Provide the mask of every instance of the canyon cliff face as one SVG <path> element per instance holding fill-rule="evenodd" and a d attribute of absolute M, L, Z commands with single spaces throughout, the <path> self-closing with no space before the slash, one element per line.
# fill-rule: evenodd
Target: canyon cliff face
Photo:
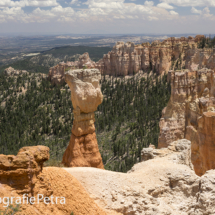
<path fill-rule="evenodd" d="M 167 147 L 173 141 L 185 138 L 191 140 L 192 144 L 191 148 L 192 152 L 192 161 L 195 171 L 199 175 L 203 175 L 208 170 L 215 168 L 215 158 L 214 160 L 215 152 L 214 131 L 215 101 L 215 78 L 214 71 L 209 69 L 202 69 L 197 71 L 191 71 L 187 70 L 179 71 L 170 71 L 168 74 L 168 78 L 171 83 L 171 97 L 167 107 L 163 111 L 163 115 L 160 121 L 160 131 L 158 148 L 162 148 Z"/>
<path fill-rule="evenodd" d="M 94 126 L 95 118 L 94 111 L 96 111 L 98 106 L 102 103 L 103 97 L 100 87 L 99 83 L 101 75 L 98 69 L 94 69 L 71 70 L 65 74 L 65 80 L 69 86 L 71 90 L 71 98 L 74 110 L 73 109 L 74 118 L 71 137 L 70 142 L 63 156 L 62 162 L 65 166 L 72 167 L 91 167 L 104 168 L 98 146 L 95 130 L 95 124 Z"/>
<path fill-rule="evenodd" d="M 200 41 L 204 36 L 198 34 L 195 38 L 191 37 L 185 38 L 186 37 L 176 38 L 172 37 L 167 39 L 163 41 L 154 41 L 150 44 L 148 43 L 144 43 L 140 45 L 136 45 L 130 42 L 126 43 L 122 42 L 119 42 L 114 46 L 112 51 L 105 55 L 101 60 L 97 62 L 97 66 L 104 75 L 131 75 L 138 72 L 140 70 L 147 71 L 152 70 L 158 74 L 163 74 L 171 69 L 180 69 L 185 68 L 194 71 L 199 68 L 207 67 L 213 69 L 215 68 L 215 57 L 213 49 L 198 49 L 197 46 Z"/>

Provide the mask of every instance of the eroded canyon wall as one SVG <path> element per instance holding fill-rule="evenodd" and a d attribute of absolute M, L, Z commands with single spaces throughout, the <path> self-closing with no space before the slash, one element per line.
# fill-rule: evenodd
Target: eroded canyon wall
<path fill-rule="evenodd" d="M 145 43 L 137 45 L 131 42 L 123 43 L 125 42 L 119 42 L 114 46 L 112 51 L 105 55 L 101 60 L 96 63 L 102 74 L 109 75 L 131 75 L 138 72 L 140 70 L 146 71 L 151 70 L 159 74 L 162 74 L 169 71 L 171 69 L 180 69 L 184 68 L 189 70 L 194 71 L 199 68 L 207 67 L 211 69 L 215 68 L 215 52 L 211 49 L 197 49 L 198 43 L 204 36 L 198 34 L 195 38 L 191 37 L 186 38 L 186 37 L 177 38 L 173 37 L 167 39 L 163 41 L 154 41 L 150 44 L 151 43 Z"/>
<path fill-rule="evenodd" d="M 214 160 L 215 152 L 214 128 L 215 102 L 215 75 L 213 70 L 207 69 L 202 69 L 197 71 L 184 70 L 182 71 L 169 71 L 168 78 L 171 83 L 171 97 L 167 107 L 163 111 L 163 115 L 160 121 L 160 131 L 158 147 L 161 148 L 167 147 L 173 141 L 185 138 L 191 141 L 192 157 L 192 161 L 195 171 L 199 175 L 203 175 L 208 170 L 215 168 L 215 158 Z"/>
<path fill-rule="evenodd" d="M 71 98 L 74 110 L 73 109 L 74 118 L 71 137 L 70 142 L 63 156 L 62 162 L 65 166 L 70 167 L 91 167 L 104 168 L 101 156 L 99 150 L 95 130 L 95 124 L 94 126 L 95 118 L 94 112 L 97 108 L 102 102 L 103 98 L 99 82 L 101 78 L 101 75 L 98 69 L 80 69 L 78 70 L 71 70 L 65 73 L 65 80 L 69 86 L 71 90 Z"/>
<path fill-rule="evenodd" d="M 195 38 L 191 37 L 186 38 L 186 37 L 177 38 L 173 37 L 167 39 L 163 41 L 154 41 L 151 43 L 145 43 L 137 45 L 131 42 L 123 43 L 125 42 L 117 42 L 111 51 L 106 54 L 97 63 L 91 60 L 88 53 L 85 53 L 79 57 L 79 61 L 73 62 L 61 63 L 54 67 L 50 68 L 49 77 L 52 83 L 59 84 L 64 83 L 64 73 L 69 69 L 80 68 L 78 69 L 87 68 L 96 68 L 100 70 L 103 75 L 121 75 L 119 76 L 131 75 L 142 70 L 145 72 L 152 70 L 158 74 L 163 74 L 171 69 L 175 70 L 180 69 L 188 69 L 191 71 L 195 71 L 198 69 L 205 68 L 215 69 L 215 49 L 198 49 L 198 44 L 204 36 L 198 34 Z"/>

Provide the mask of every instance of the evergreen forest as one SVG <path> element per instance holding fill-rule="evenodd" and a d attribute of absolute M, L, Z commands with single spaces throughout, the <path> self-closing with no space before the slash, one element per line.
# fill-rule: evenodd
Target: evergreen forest
<path fill-rule="evenodd" d="M 105 54 L 112 50 L 112 48 L 110 47 L 100 47 L 78 46 L 64 46 L 62 47 L 57 47 L 46 51 L 40 52 L 42 53 L 38 55 L 33 57 L 26 57 L 25 59 L 17 60 L 14 62 L 6 65 L 2 64 L 1 66 L 1 58 L 0 61 L 0 73 L 4 72 L 4 70 L 10 66 L 18 70 L 27 70 L 28 72 L 37 73 L 46 73 L 46 75 L 49 71 L 49 68 L 56 65 L 60 62 L 65 61 L 65 62 L 79 60 L 74 57 L 78 54 L 82 55 L 86 52 L 88 52 L 91 59 L 91 60 L 96 61 L 100 60 L 103 56 Z"/>
<path fill-rule="evenodd" d="M 206 48 L 213 48 L 215 45 L 215 37 L 212 38 L 210 35 L 209 37 L 205 37 L 201 39 L 201 40 L 198 44 L 198 48 L 203 48 L 201 49 Z"/>
<path fill-rule="evenodd" d="M 158 77 L 155 73 L 146 73 L 144 77 L 132 76 L 126 80 L 125 77 L 115 77 L 103 76 L 101 82 L 101 87 L 104 97 L 103 103 L 99 107 L 95 114 L 96 118 L 96 132 L 100 151 L 105 165 L 105 169 L 122 172 L 127 172 L 133 165 L 141 160 L 141 151 L 143 147 L 148 147 L 149 143 L 157 146 L 158 142 L 159 128 L 159 121 L 161 117 L 162 109 L 166 106 L 170 96 L 170 85 L 167 81 L 167 76 Z M 71 93 L 69 88 L 66 84 L 63 86 L 52 86 L 49 81 L 43 79 L 41 74 L 35 73 L 31 73 L 14 77 L 8 77 L 3 74 L 0 75 L 0 154 L 17 154 L 18 150 L 23 146 L 44 145 L 50 147 L 50 160 L 45 164 L 52 166 L 60 166 L 63 154 L 69 142 L 73 120 L 73 109 L 71 99 Z"/>

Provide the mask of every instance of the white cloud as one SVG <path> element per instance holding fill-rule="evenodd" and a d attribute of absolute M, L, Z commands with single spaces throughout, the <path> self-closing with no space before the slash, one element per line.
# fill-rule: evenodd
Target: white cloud
<path fill-rule="evenodd" d="M 114 0 L 116 1 L 112 0 L 89 0 L 85 3 L 84 4 L 88 5 L 89 8 L 94 8 L 109 9 L 122 9 L 124 5 L 123 2 L 124 4 L 124 0 Z"/>
<path fill-rule="evenodd" d="M 0 0 L 3 5 L 2 1 L 4 1 L 4 5 L 11 5 L 16 4 L 20 6 L 9 6 L 15 8 L 19 8 L 27 6 L 33 6 L 38 7 L 30 13 L 24 13 L 22 10 L 22 17 L 18 17 L 18 12 L 16 15 L 18 20 L 22 20 L 24 22 L 47 22 L 53 20 L 61 22 L 80 21 L 99 21 L 119 19 L 129 20 L 136 19 L 147 20 L 172 19 L 175 17 L 170 15 L 177 15 L 177 13 L 173 11 L 169 13 L 165 8 L 159 8 L 155 6 L 153 1 L 144 1 L 144 5 L 133 3 L 125 3 L 125 0 L 87 0 L 84 4 L 88 6 L 88 8 L 74 11 L 73 7 L 63 7 L 57 3 L 57 0 L 22 0 L 17 3 L 10 0 L 4 0 Z M 41 8 L 50 5 L 55 5 L 50 9 L 46 10 Z M 81 0 L 71 0 L 71 4 L 77 4 Z M 5 16 L 0 20 L 8 20 L 10 19 L 9 15 Z M 156 8 L 159 9 L 157 13 L 155 10 Z M 0 9 L 0 15 L 2 10 Z"/>
<path fill-rule="evenodd" d="M 23 1 L 27 4 L 24 6 L 28 6 L 41 7 L 46 7 L 55 6 L 59 5 L 56 0 L 27 0 L 27 1 L 25 0 Z"/>
<path fill-rule="evenodd" d="M 172 9 L 174 7 L 166 3 L 161 3 L 156 6 L 155 7 L 153 1 L 144 1 L 144 4 L 142 5 L 134 3 L 125 3 L 125 0 L 87 0 L 84 4 L 88 6 L 79 10 L 75 10 L 71 7 L 63 7 L 57 3 L 57 0 L 21 0 L 19 3 L 22 1 L 24 6 L 28 6 L 30 5 L 34 6 L 39 5 L 36 9 L 29 13 L 25 13 L 21 8 L 21 6 L 7 7 L 3 7 L 5 8 L 3 17 L 0 17 L 1 22 L 11 19 L 18 20 L 25 22 L 49 22 L 53 21 L 64 22 L 101 22 L 109 20 L 112 21 L 115 19 L 130 20 L 134 20 L 134 19 L 154 21 L 159 20 L 163 20 L 167 19 L 170 20 L 179 18 L 178 13 Z M 0 0 L 2 4 L 3 1 L 5 5 L 11 3 L 17 3 L 9 0 Z M 75 4 L 81 1 L 79 0 L 71 0 L 70 4 Z M 50 9 L 41 8 L 52 4 L 55 5 Z M 15 15 L 10 15 L 6 13 L 12 13 L 13 9 L 15 11 Z M 210 13 L 205 12 L 205 13 L 208 18 Z M 0 14 L 2 14 L 3 9 L 0 8 Z M 170 11 L 166 10 L 169 9 Z M 20 13 L 17 12 L 20 11 Z"/>
<path fill-rule="evenodd" d="M 0 0 L 0 7 L 24 7 L 28 6 L 39 7 L 48 7 L 55 6 L 59 5 L 56 0 L 22 0 L 18 1 L 6 0 Z"/>
<path fill-rule="evenodd" d="M 18 7 L 19 6 L 20 8 L 20 3 L 21 5 L 20 1 L 16 1 L 6 0 L 1 0 L 0 3 L 0 7 Z M 25 5 L 24 3 L 23 5 Z M 23 1 L 22 2 L 23 4 Z"/>
<path fill-rule="evenodd" d="M 15 7 L 11 8 L 7 7 L 5 8 L 1 11 L 2 16 L 3 15 L 8 15 L 13 16 L 19 14 L 24 14 L 24 11 L 20 8 L 22 7 Z"/>
<path fill-rule="evenodd" d="M 215 0 L 159 0 L 165 3 L 172 4 L 179 6 L 183 6 L 185 7 L 192 6 L 190 7 L 203 6 L 208 6 L 215 7 Z"/>
<path fill-rule="evenodd" d="M 56 20 L 59 22 L 64 22 L 62 23 L 69 22 L 73 22 L 74 20 L 70 17 L 62 16 L 58 19 Z"/>
<path fill-rule="evenodd" d="M 0 10 L 0 14 L 1 14 L 0 18 L 0 22 L 6 22 L 8 20 L 16 22 L 21 21 L 19 22 L 24 22 L 25 24 L 26 20 L 27 14 L 25 14 L 21 7 L 14 7 L 10 8 L 8 7 L 4 7 L 4 8 Z"/>
<path fill-rule="evenodd" d="M 37 8 L 30 13 L 28 14 L 24 13 L 24 12 L 21 7 L 14 7 L 12 8 L 6 7 L 2 10 L 0 10 L 0 14 L 4 17 L 0 17 L 1 23 L 3 19 L 4 21 L 9 20 L 19 21 L 27 23 L 34 22 L 42 23 L 44 22 L 48 22 L 53 19 L 56 19 L 60 21 L 64 20 L 65 21 L 71 21 L 71 17 L 74 17 L 75 13 L 73 9 L 70 7 L 63 8 L 62 6 L 53 7 L 53 8 L 49 10 L 43 10 L 39 8 Z"/>
<path fill-rule="evenodd" d="M 82 5 L 80 4 L 82 3 L 78 0 L 73 0 L 69 3 L 72 4 L 74 4 L 78 6 Z"/>
<path fill-rule="evenodd" d="M 156 6 L 162 8 L 167 9 L 173 9 L 175 8 L 167 3 L 164 2 L 159 4 Z"/>
<path fill-rule="evenodd" d="M 145 1 L 144 4 L 145 6 L 152 7 L 154 4 L 154 2 L 152 1 Z"/>
<path fill-rule="evenodd" d="M 71 7 L 69 7 L 63 8 L 62 6 L 58 6 L 56 7 L 55 7 L 50 10 L 42 10 L 39 8 L 35 9 L 32 13 L 31 15 L 34 16 L 34 15 L 39 16 L 42 18 L 42 17 L 49 18 L 47 17 L 51 18 L 63 16 L 69 17 L 73 16 L 75 12 L 74 11 Z"/>
<path fill-rule="evenodd" d="M 74 4 L 78 3 L 78 0 L 72 0 L 70 4 Z"/>
<path fill-rule="evenodd" d="M 31 16 L 36 17 L 34 16 L 38 16 L 42 18 L 43 17 L 47 17 L 45 18 L 51 17 L 55 17 L 55 13 L 54 15 L 50 10 L 41 10 L 40 8 L 36 8 L 32 13 Z"/>
<path fill-rule="evenodd" d="M 90 14 L 93 15 L 99 16 L 100 15 L 107 15 L 107 13 L 101 8 L 90 8 L 89 11 Z"/>
<path fill-rule="evenodd" d="M 191 8 L 191 13 L 200 14 L 202 13 L 202 11 L 197 9 L 194 7 Z"/>
<path fill-rule="evenodd" d="M 152 9 L 153 3 L 152 1 L 145 1 L 144 5 L 140 5 L 133 3 L 125 3 L 124 4 L 125 0 L 89 0 L 84 4 L 88 5 L 89 10 L 85 12 L 90 13 L 90 14 L 95 16 L 108 15 L 114 18 L 119 19 L 129 18 L 130 17 L 132 19 L 137 16 L 143 18 L 144 15 L 153 13 Z"/>
<path fill-rule="evenodd" d="M 158 20 L 158 18 L 154 16 L 148 16 L 148 19 L 149 21 Z"/>
<path fill-rule="evenodd" d="M 210 11 L 208 7 L 206 7 L 203 9 L 203 13 L 206 14 L 210 14 Z"/>
<path fill-rule="evenodd" d="M 59 6 L 52 8 L 51 11 L 52 12 L 56 15 L 60 15 L 73 16 L 75 13 L 73 9 L 74 8 L 69 7 L 63 8 L 63 7 L 59 5 Z"/>
<path fill-rule="evenodd" d="M 169 12 L 171 15 L 178 15 L 178 13 L 172 10 Z"/>

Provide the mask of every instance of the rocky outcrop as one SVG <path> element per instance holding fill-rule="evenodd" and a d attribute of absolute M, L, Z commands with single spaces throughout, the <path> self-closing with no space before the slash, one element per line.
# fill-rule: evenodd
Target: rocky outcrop
<path fill-rule="evenodd" d="M 73 69 L 78 68 L 78 63 L 77 61 L 75 62 L 68 62 L 66 63 L 62 62 L 55 66 L 50 68 L 49 70 L 48 79 L 53 85 L 61 85 L 66 82 L 65 81 L 64 75 L 66 70 L 67 72 L 69 69 Z"/>
<path fill-rule="evenodd" d="M 25 147 L 19 150 L 17 156 L 9 155 L 0 155 L 0 211 L 7 211 L 7 214 L 15 214 L 9 211 L 11 210 L 6 207 L 12 205 L 15 207 L 16 203 L 21 205 L 18 212 L 15 213 L 18 215 L 27 215 L 45 214 L 62 215 L 74 213 L 74 214 L 87 215 L 105 215 L 111 213 L 107 213 L 96 205 L 94 201 L 90 198 L 88 194 L 80 183 L 71 175 L 61 168 L 51 167 L 46 167 L 42 168 L 43 164 L 49 157 L 49 148 L 44 146 L 34 146 L 30 147 Z M 11 200 L 10 204 L 7 204 L 8 200 Z"/>
<path fill-rule="evenodd" d="M 5 211 L 7 202 L 4 198 L 12 199 L 14 204 L 19 198 L 20 206 L 20 211 L 16 212 L 17 215 L 28 214 L 32 215 L 43 214 L 63 215 L 72 213 L 82 215 L 125 215 L 130 214 L 143 215 L 147 214 L 192 215 L 214 215 L 215 201 L 214 203 L 215 183 L 215 170 L 208 171 L 201 177 L 197 176 L 193 170 L 193 166 L 191 162 L 191 142 L 185 139 L 171 142 L 167 148 L 156 149 L 152 146 L 142 150 L 142 162 L 137 164 L 127 173 L 119 173 L 96 168 L 76 167 L 72 168 L 42 167 L 44 162 L 49 158 L 48 148 L 44 146 L 25 147 L 20 150 L 17 156 L 9 155 L 0 155 L 0 209 Z"/>
<path fill-rule="evenodd" d="M 173 141 L 185 138 L 191 140 L 192 144 L 192 161 L 195 170 L 198 175 L 203 175 L 208 170 L 215 168 L 215 159 L 213 158 L 215 155 L 215 146 L 213 138 L 214 132 L 213 133 L 214 128 L 215 98 L 215 90 L 214 71 L 209 69 L 202 69 L 194 72 L 189 70 L 177 71 L 170 71 L 168 74 L 169 81 L 171 82 L 171 97 L 167 106 L 163 111 L 163 115 L 160 121 L 160 131 L 158 147 L 161 148 L 166 147 Z"/>
<path fill-rule="evenodd" d="M 8 76 L 17 76 L 25 74 L 27 74 L 29 73 L 25 70 L 17 70 L 11 67 L 7 68 L 6 68 L 4 72 L 5 75 Z"/>
<path fill-rule="evenodd" d="M 32 195 L 33 190 L 34 185 L 35 187 L 35 180 L 38 174 L 42 171 L 43 163 L 49 159 L 49 148 L 44 146 L 35 146 L 31 147 L 24 147 L 20 149 L 17 155 L 18 156 L 10 155 L 0 155 L 0 179 L 1 183 L 6 184 L 14 188 L 22 193 L 31 193 Z"/>
<path fill-rule="evenodd" d="M 206 48 L 202 49 L 197 49 L 195 46 L 194 48 L 187 50 L 186 55 L 184 61 L 185 59 L 185 68 L 190 70 L 191 71 L 195 71 L 202 68 L 206 68 L 214 70 L 215 68 L 215 48 L 213 49 Z"/>
<path fill-rule="evenodd" d="M 52 84 L 57 85 L 61 85 L 66 82 L 64 77 L 65 73 L 71 69 L 79 69 L 88 68 L 88 69 L 92 68 L 96 68 L 96 63 L 90 59 L 89 54 L 87 53 L 82 54 L 84 55 L 80 55 L 78 61 L 70 62 L 65 62 L 67 63 L 62 62 L 55 66 L 50 68 L 49 71 L 48 78 L 51 82 Z"/>
<path fill-rule="evenodd" d="M 193 215 L 214 214 L 214 206 L 215 206 L 213 194 L 215 190 L 214 181 L 215 175 L 215 171 L 211 170 L 201 177 L 197 176 L 192 169 L 191 156 L 191 143 L 187 140 L 181 140 L 171 143 L 167 149 L 143 149 L 142 154 L 142 158 L 144 161 L 137 164 L 127 173 L 121 173 L 108 171 L 92 168 L 65 168 L 66 171 L 77 178 L 89 193 L 95 200 L 97 204 L 107 209 L 112 209 L 124 215 L 131 214 L 141 215 L 150 214 L 188 215 L 187 214 Z M 149 154 L 153 155 L 148 161 L 149 156 Z"/>
<path fill-rule="evenodd" d="M 59 64 L 54 67 L 52 67 L 49 69 L 48 80 L 50 80 L 50 81 L 54 86 L 54 84 L 57 85 L 63 84 L 65 81 L 64 76 L 65 70 L 65 66 L 60 63 L 61 64 Z"/>
<path fill-rule="evenodd" d="M 65 75 L 65 80 L 69 86 L 71 90 L 71 98 L 73 106 L 74 120 L 73 122 L 72 133 L 69 144 L 63 156 L 62 162 L 65 166 L 72 167 L 81 167 L 79 166 L 91 167 L 104 168 L 103 165 L 101 156 L 99 152 L 98 145 L 95 132 L 95 128 L 94 123 L 95 119 L 94 112 L 97 108 L 102 102 L 103 98 L 100 87 L 99 83 L 101 76 L 99 70 L 95 69 L 82 69 L 77 70 L 72 70 L 68 71 Z"/>
<path fill-rule="evenodd" d="M 85 68 L 89 69 L 94 68 L 96 68 L 96 63 L 90 59 L 89 54 L 87 53 L 85 53 L 79 57 L 78 64 L 79 69 Z"/>
<path fill-rule="evenodd" d="M 187 126 L 186 131 L 186 138 L 192 141 L 192 160 L 194 164 L 196 173 L 199 175 L 203 175 L 207 171 L 213 169 L 215 169 L 215 140 L 215 112 L 209 112 L 204 112 L 197 120 L 197 129 L 193 126 Z"/>

